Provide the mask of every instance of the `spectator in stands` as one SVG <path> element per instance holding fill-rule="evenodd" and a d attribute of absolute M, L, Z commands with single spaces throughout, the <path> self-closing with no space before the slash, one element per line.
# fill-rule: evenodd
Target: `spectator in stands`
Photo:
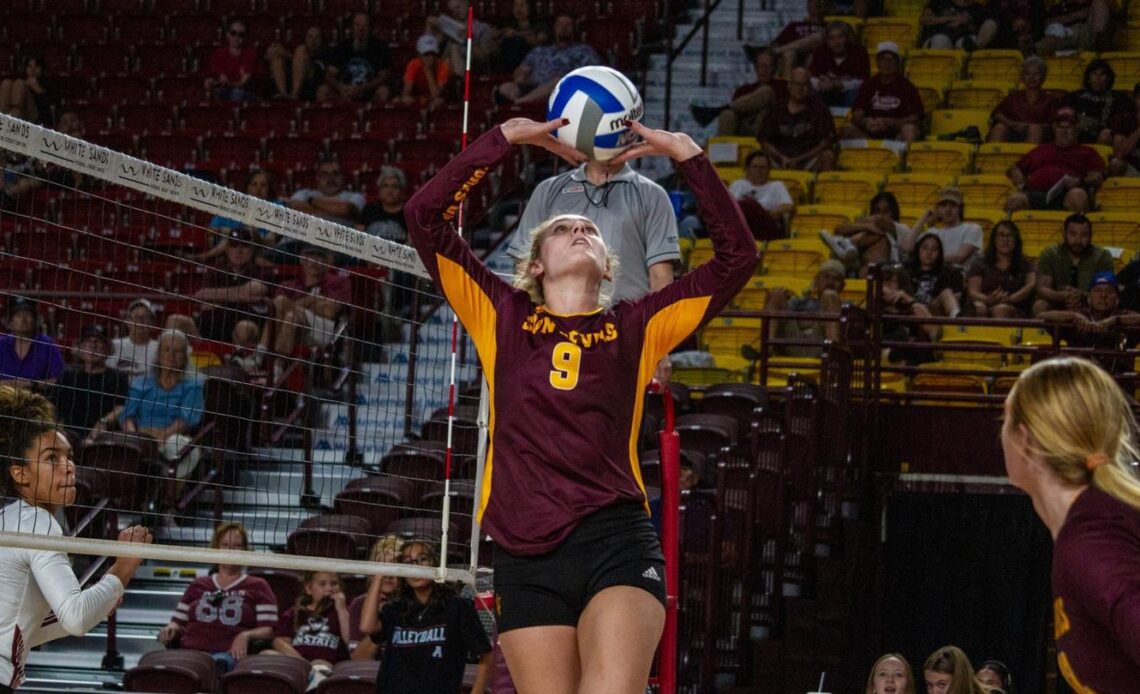
<path fill-rule="evenodd" d="M 139 298 L 132 301 L 126 310 L 124 323 L 127 329 L 127 336 L 112 339 L 112 351 L 108 361 L 108 366 L 126 373 L 131 376 L 138 376 L 147 372 L 152 361 L 156 358 L 158 350 L 157 340 L 153 338 L 153 332 L 156 325 L 156 316 L 152 303 L 146 299 Z"/>
<path fill-rule="evenodd" d="M 1069 94 L 1064 104 L 1075 111 L 1077 118 L 1077 138 L 1080 143 L 1114 144 L 1114 132 L 1125 130 L 1136 117 L 1135 105 L 1128 93 L 1114 90 L 1115 72 L 1108 62 L 1100 58 L 1090 61 L 1085 70 L 1082 88 Z"/>
<path fill-rule="evenodd" d="M 392 165 L 381 166 L 377 183 L 379 194 L 379 200 L 365 205 L 360 214 L 360 222 L 356 227 L 374 236 L 403 244 L 407 238 L 407 227 L 403 212 L 407 186 L 406 176 L 400 168 Z"/>
<path fill-rule="evenodd" d="M 968 52 L 989 46 L 998 32 L 998 23 L 989 16 L 985 7 L 974 3 L 970 0 L 930 0 L 920 17 L 919 22 L 923 28 L 922 35 L 923 46 L 927 48 L 940 49 L 958 48 Z"/>
<path fill-rule="evenodd" d="M 960 314 L 960 300 L 963 289 L 963 280 L 961 272 L 955 268 L 946 264 L 941 240 L 935 233 L 927 232 L 920 237 L 916 245 L 916 250 L 907 268 L 914 286 L 913 298 L 915 302 L 926 306 L 933 315 L 955 318 Z"/>
<path fill-rule="evenodd" d="M 873 665 L 869 674 L 865 689 L 864 694 L 916 694 L 914 678 L 911 668 L 905 657 L 897 653 L 887 653 L 877 659 Z"/>
<path fill-rule="evenodd" d="M 466 64 L 467 40 L 467 16 L 468 4 L 463 0 L 447 0 L 443 3 L 442 12 L 437 16 L 429 16 L 426 21 L 426 30 L 439 40 L 442 58 L 457 72 Z M 489 67 L 498 48 L 498 32 L 493 26 L 474 18 L 472 26 L 472 36 L 471 57 L 473 69 L 480 71 Z"/>
<path fill-rule="evenodd" d="M 107 368 L 107 358 L 111 352 L 111 343 L 104 326 L 92 324 L 82 328 L 79 341 L 74 350 L 78 363 L 64 371 L 54 394 L 54 401 L 60 422 L 67 430 L 73 441 L 93 441 L 98 435 L 114 426 L 125 405 L 128 394 L 129 380 L 126 373 Z"/>
<path fill-rule="evenodd" d="M 1045 24 L 1044 35 L 1036 45 L 1036 54 L 1049 57 L 1059 51 L 1070 51 L 1109 50 L 1108 40 L 1111 36 L 1108 30 L 1111 14 L 1110 3 L 1106 0 L 1045 0 Z"/>
<path fill-rule="evenodd" d="M 999 690 L 1004 694 L 1013 694 L 1011 687 L 1012 679 L 1009 669 L 1003 662 L 991 659 L 984 662 L 976 672 L 976 678 L 980 684 L 993 690 Z"/>
<path fill-rule="evenodd" d="M 513 0 L 511 16 L 502 22 L 499 28 L 499 40 L 495 71 L 499 73 L 512 73 L 521 64 L 527 53 L 536 47 L 547 43 L 551 34 L 548 23 L 536 17 L 533 0 Z"/>
<path fill-rule="evenodd" d="M 389 79 L 392 66 L 390 54 L 386 43 L 375 38 L 372 34 L 371 20 L 367 13 L 360 12 L 351 16 L 351 36 L 330 52 L 327 57 L 324 83 L 317 89 L 316 96 L 318 102 L 325 102 L 335 99 L 356 102 L 386 103 L 392 97 Z"/>
<path fill-rule="evenodd" d="M 863 81 L 870 77 L 869 57 L 866 50 L 857 39 L 850 24 L 840 21 L 833 21 L 826 26 L 825 41 L 813 51 L 808 66 L 811 76 L 812 87 L 818 92 L 828 106 L 849 107 L 854 100 Z"/>
<path fill-rule="evenodd" d="M 1118 329 L 1140 325 L 1140 313 L 1120 308 L 1120 294 L 1115 275 L 1110 270 L 1095 274 L 1084 302 L 1072 308 L 1047 310 L 1037 315 L 1039 319 L 1064 325 L 1060 336 L 1069 346 L 1111 350 L 1134 345 L 1136 339 L 1123 337 Z M 1093 357 L 1112 373 L 1132 371 L 1133 358 L 1120 356 L 1097 355 Z"/>
<path fill-rule="evenodd" d="M 330 50 L 326 48 L 321 28 L 317 26 L 311 26 L 306 31 L 303 41 L 294 48 L 292 54 L 281 44 L 276 42 L 267 49 L 266 56 L 270 74 L 277 92 L 274 98 L 280 98 L 305 101 L 316 101 L 317 90 L 324 81 L 328 65 Z"/>
<path fill-rule="evenodd" d="M 245 101 L 256 100 L 258 96 L 252 89 L 257 85 L 250 82 L 262 73 L 262 65 L 256 50 L 246 44 L 247 27 L 244 21 L 236 19 L 229 22 L 226 32 L 226 44 L 217 48 L 210 56 L 205 84 L 206 89 L 213 99 L 224 101 Z"/>
<path fill-rule="evenodd" d="M 893 42 L 883 42 L 878 44 L 876 52 L 877 74 L 863 82 L 851 106 L 850 123 L 843 128 L 842 138 L 847 139 L 895 139 L 910 143 L 921 137 L 921 123 L 925 116 L 921 99 L 917 89 L 902 73 L 902 61 L 898 46 Z"/>
<path fill-rule="evenodd" d="M 283 283 L 273 300 L 276 330 L 275 351 L 284 356 L 292 355 L 297 343 L 325 347 L 334 340 L 338 322 L 352 298 L 350 278 L 336 271 L 333 265 L 334 252 L 311 244 L 300 252 L 301 273 L 300 278 Z"/>
<path fill-rule="evenodd" d="M 1022 157 L 1008 172 L 1008 176 L 1019 191 L 1010 195 L 1006 203 L 1007 212 L 1028 208 L 1037 209 L 1065 209 L 1075 213 L 1087 211 L 1091 205 L 1091 194 L 1103 181 L 1106 165 L 1101 155 L 1092 148 L 1078 143 L 1076 138 L 1077 118 L 1072 108 L 1064 107 L 1058 109 L 1054 118 L 1054 141 L 1040 144 Z"/>
<path fill-rule="evenodd" d="M 263 331 L 255 321 L 249 320 L 241 320 L 235 325 L 232 336 L 233 351 L 225 356 L 225 361 L 239 367 L 252 377 L 261 373 L 265 356 L 268 352 L 268 341 L 271 332 L 267 329 Z"/>
<path fill-rule="evenodd" d="M 990 48 L 1020 50 L 1025 56 L 1032 56 L 1036 53 L 1034 27 L 1041 13 L 1041 6 L 1034 0 L 995 0 L 988 5 L 992 17 L 999 18 L 997 35 Z"/>
<path fill-rule="evenodd" d="M 845 282 L 845 269 L 839 261 L 829 260 L 822 263 L 814 278 L 810 287 L 802 296 L 793 296 L 789 290 L 781 287 L 773 287 L 770 291 L 764 306 L 765 311 L 787 311 L 838 316 L 842 303 L 840 298 Z M 787 339 L 815 343 L 810 345 L 780 345 L 775 348 L 777 354 L 788 356 L 806 357 L 819 356 L 822 351 L 821 344 L 826 340 L 837 341 L 839 336 L 839 324 L 837 320 L 826 320 L 810 317 L 803 319 L 772 319 L 769 324 L 769 339 Z"/>
<path fill-rule="evenodd" d="M 274 651 L 309 662 L 312 666 L 308 689 L 313 689 L 332 672 L 332 665 L 349 658 L 350 624 L 346 598 L 337 573 L 306 571 L 302 578 L 302 592 L 293 606 L 280 617 L 272 644 Z"/>
<path fill-rule="evenodd" d="M 35 123 L 48 124 L 52 119 L 52 108 L 59 102 L 54 83 L 44 72 L 44 59 L 41 55 L 28 54 L 23 57 L 21 76 L 0 80 L 0 112 Z"/>
<path fill-rule="evenodd" d="M 1140 260 L 1132 260 L 1123 267 L 1117 277 L 1119 286 L 1121 290 L 1121 306 L 1126 309 L 1140 312 Z"/>
<path fill-rule="evenodd" d="M 904 265 L 891 263 L 881 269 L 882 295 L 882 309 L 884 314 L 893 315 L 928 317 L 932 315 L 929 306 L 915 299 L 915 287 L 908 270 Z M 916 341 L 921 338 L 930 341 L 936 341 L 940 333 L 940 326 L 932 324 L 917 326 L 911 324 L 889 323 L 884 326 L 884 339 L 895 341 Z M 902 360 L 911 363 L 919 363 L 930 360 L 928 352 L 913 350 L 892 351 L 888 358 L 893 362 Z"/>
<path fill-rule="evenodd" d="M 899 239 L 899 249 L 901 253 L 914 253 L 917 238 L 928 232 L 937 236 L 942 244 L 946 263 L 959 267 L 966 267 L 983 246 L 983 234 L 979 225 L 963 220 L 964 210 L 963 199 L 959 190 L 953 186 L 946 186 L 939 193 L 936 206 L 925 211 L 913 228 Z"/>
<path fill-rule="evenodd" d="M 191 259 L 200 262 L 209 262 L 220 256 L 224 255 L 229 243 L 229 231 L 244 226 L 244 222 L 216 215 L 209 222 L 209 228 L 217 234 L 218 240 L 210 249 L 192 256 Z M 272 172 L 261 169 L 255 169 L 250 172 L 246 179 L 244 190 L 246 194 L 278 204 L 282 203 L 276 196 L 276 180 Z M 271 248 L 280 241 L 279 235 L 263 228 L 254 231 L 250 238 L 258 245 L 265 248 Z"/>
<path fill-rule="evenodd" d="M 899 260 L 898 239 L 910 232 L 910 228 L 898 221 L 900 214 L 897 200 L 892 193 L 885 191 L 874 195 L 869 205 L 870 214 L 852 222 L 841 224 L 832 233 L 822 229 L 818 235 L 828 246 L 836 258 L 842 262 L 849 271 L 856 271 L 859 277 L 866 277 L 869 265 Z"/>
<path fill-rule="evenodd" d="M 378 681 L 378 691 L 390 692 L 417 691 L 445 694 L 460 694 L 467 655 L 479 656 L 479 668 L 471 691 L 482 692 L 489 683 L 492 647 L 470 600 L 457 595 L 450 585 L 425 578 L 404 578 L 399 597 L 380 609 L 378 620 L 373 610 L 365 609 L 362 613 L 362 629 L 374 643 L 389 645 L 384 650 Z M 435 546 L 421 541 L 409 541 L 402 546 L 399 563 L 423 567 L 438 566 L 439 560 Z"/>
<path fill-rule="evenodd" d="M 353 226 L 358 215 L 365 204 L 364 196 L 360 193 L 348 190 L 345 186 L 344 174 L 339 163 L 331 158 L 320 162 L 316 174 L 316 189 L 305 188 L 297 191 L 290 197 L 287 204 L 290 208 L 325 218 L 344 225 Z"/>
<path fill-rule="evenodd" d="M 1044 60 L 1038 56 L 1032 56 L 1024 60 L 1021 69 L 1020 78 L 1023 89 L 1014 91 L 1002 99 L 991 114 L 991 128 L 987 137 L 988 142 L 1027 142 L 1038 144 L 1044 141 L 1050 129 L 1059 100 L 1055 94 L 1041 89 L 1047 77 L 1047 66 Z"/>
<path fill-rule="evenodd" d="M 803 65 L 807 57 L 824 42 L 825 29 L 824 18 L 827 4 L 826 0 L 806 0 L 807 18 L 789 22 L 770 43 L 769 47 L 775 54 L 780 72 L 788 75 L 793 68 Z"/>
<path fill-rule="evenodd" d="M 786 187 L 783 182 L 770 180 L 771 162 L 769 156 L 761 151 L 753 151 L 747 156 L 745 164 L 745 177 L 736 180 L 731 183 L 729 190 L 739 203 L 742 211 L 749 226 L 757 240 L 769 240 L 785 237 L 785 219 L 794 209 L 795 205 Z"/>
<path fill-rule="evenodd" d="M 41 318 L 35 301 L 22 296 L 12 296 L 9 301 L 8 310 L 7 333 L 0 337 L 0 384 L 5 383 L 19 387 L 34 389 L 43 389 L 55 383 L 64 370 L 64 361 L 59 347 L 53 338 L 43 332 Z"/>
<path fill-rule="evenodd" d="M 166 330 L 159 336 L 158 356 L 150 373 L 132 380 L 127 401 L 118 421 L 120 428 L 126 433 L 140 435 L 148 446 L 152 442 L 166 462 L 180 459 L 174 472 L 177 480 L 184 480 L 195 470 L 200 458 L 200 452 L 195 448 L 183 454 L 191 439 L 190 432 L 200 424 L 204 413 L 204 379 L 190 367 L 190 344 L 186 335 L 177 330 Z"/>
<path fill-rule="evenodd" d="M 199 337 L 218 343 L 228 343 L 238 320 L 245 319 L 263 320 L 269 313 L 269 304 L 267 300 L 269 291 L 263 272 L 254 262 L 256 245 L 252 240 L 252 234 L 248 227 L 238 227 L 230 231 L 223 262 L 207 274 L 203 288 L 194 293 L 192 298 L 205 304 L 200 313 L 197 325 Z M 176 314 L 167 318 L 167 327 L 177 323 L 182 317 Z"/>
<path fill-rule="evenodd" d="M 1092 225 L 1090 220 L 1082 214 L 1077 213 L 1069 216 L 1064 222 L 1063 242 L 1043 250 L 1038 259 L 1037 269 L 1036 300 L 1033 305 L 1034 317 L 1050 309 L 1071 310 L 1079 308 L 1085 302 L 1085 294 L 1091 286 L 1094 275 L 1101 272 L 1112 271 L 1114 267 L 1112 256 L 1107 250 L 1092 244 Z"/>
<path fill-rule="evenodd" d="M 778 168 L 817 171 L 833 169 L 835 161 L 834 149 L 836 136 L 833 121 L 827 106 L 818 95 L 812 93 L 810 73 L 804 68 L 797 68 L 792 70 L 786 85 L 787 97 L 767 111 L 757 136 L 763 150 Z"/>
<path fill-rule="evenodd" d="M 699 106 L 693 103 L 690 108 L 694 118 L 703 128 L 716 119 L 718 136 L 758 136 L 770 107 L 786 98 L 788 92 L 784 80 L 776 78 L 776 56 L 771 50 L 762 49 L 755 52 L 752 60 L 757 80 L 739 87 L 733 92 L 730 103 L 716 106 Z"/>
<path fill-rule="evenodd" d="M 350 618 L 350 646 L 352 659 L 372 660 L 377 659 L 376 646 L 372 640 L 364 637 L 368 632 L 363 629 L 363 614 L 366 610 L 378 620 L 380 613 L 386 604 L 397 597 L 400 586 L 400 579 L 394 575 L 374 574 L 369 577 L 368 588 L 366 594 L 355 597 L 348 607 Z M 403 542 L 397 535 L 387 535 L 378 539 L 371 547 L 369 561 L 393 564 L 398 563 Z"/>
<path fill-rule="evenodd" d="M 441 107 L 449 101 L 449 82 L 451 71 L 447 60 L 441 59 L 439 41 L 432 34 L 423 34 L 416 42 L 417 56 L 409 60 L 404 71 L 402 93 L 393 100 L 399 105 L 409 106 L 417 104 L 421 107 L 431 111 Z"/>
<path fill-rule="evenodd" d="M 216 572 L 195 579 L 186 590 L 179 601 L 171 621 L 159 631 L 158 640 L 169 647 L 178 647 L 211 653 L 221 672 L 231 671 L 238 661 L 266 646 L 265 642 L 273 638 L 278 621 L 277 602 L 272 590 L 263 578 L 246 575 L 244 567 L 232 564 L 218 564 Z M 212 549 L 235 550 L 250 550 L 248 534 L 241 524 L 231 522 L 218 525 L 213 534 L 210 545 Z"/>
<path fill-rule="evenodd" d="M 544 101 L 562 76 L 575 69 L 588 65 L 601 64 L 602 60 L 592 47 L 576 41 L 577 34 L 574 20 L 569 14 L 558 14 L 553 27 L 553 42 L 548 45 L 540 45 L 531 50 L 514 72 L 512 81 L 500 84 L 496 91 L 496 99 L 520 104 Z"/>
<path fill-rule="evenodd" d="M 1115 175 L 1140 176 L 1140 82 L 1133 87 L 1132 97 L 1134 108 L 1134 114 L 1129 122 L 1118 122 L 1114 133 L 1114 150 L 1110 158 L 1108 175 Z"/>
<path fill-rule="evenodd" d="M 967 655 L 960 649 L 954 646 L 946 646 L 930 654 L 924 666 L 924 677 L 928 693 L 979 694 L 987 694 L 985 689 L 976 681 L 974 671 Z"/>
<path fill-rule="evenodd" d="M 1015 222 L 1004 220 L 994 225 L 984 256 L 976 259 L 967 272 L 966 283 L 966 294 L 971 303 L 975 315 L 981 317 L 1008 318 L 1024 317 L 1030 315 L 1036 288 L 1036 270 L 1032 261 L 1024 256 L 1020 232 Z"/>

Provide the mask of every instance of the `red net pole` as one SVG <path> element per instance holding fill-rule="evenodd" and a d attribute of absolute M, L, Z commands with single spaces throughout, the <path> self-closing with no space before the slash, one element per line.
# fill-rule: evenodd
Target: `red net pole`
<path fill-rule="evenodd" d="M 667 600 L 665 625 L 658 651 L 658 690 L 660 694 L 674 694 L 676 690 L 677 662 L 677 634 L 679 582 L 679 568 L 680 438 L 674 427 L 674 403 L 670 389 L 665 385 L 661 390 L 665 419 L 663 430 L 658 433 L 659 441 L 661 485 L 661 541 L 665 562 Z"/>

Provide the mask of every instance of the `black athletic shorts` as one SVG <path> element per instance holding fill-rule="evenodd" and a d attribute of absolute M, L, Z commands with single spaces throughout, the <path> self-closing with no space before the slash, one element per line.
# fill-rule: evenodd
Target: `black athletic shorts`
<path fill-rule="evenodd" d="M 664 605 L 666 601 L 664 561 L 659 541 L 643 506 L 631 502 L 601 509 L 586 517 L 556 549 L 546 554 L 527 556 L 513 555 L 495 546 L 494 561 L 495 606 L 499 633 L 524 627 L 557 625 L 577 626 L 581 614 L 592 597 L 605 588 L 616 586 L 631 586 L 645 589 Z"/>

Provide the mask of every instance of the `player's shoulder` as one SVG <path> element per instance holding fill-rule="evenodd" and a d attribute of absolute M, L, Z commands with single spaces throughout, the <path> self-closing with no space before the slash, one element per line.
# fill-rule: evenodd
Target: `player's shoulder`
<path fill-rule="evenodd" d="M 47 510 L 20 500 L 9 504 L 0 510 L 0 530 L 14 532 L 21 532 L 42 535 L 63 535 L 62 530 L 55 518 Z"/>

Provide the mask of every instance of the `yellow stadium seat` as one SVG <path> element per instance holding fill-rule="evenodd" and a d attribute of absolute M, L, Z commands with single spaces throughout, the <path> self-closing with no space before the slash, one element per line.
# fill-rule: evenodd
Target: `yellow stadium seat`
<path fill-rule="evenodd" d="M 954 179 L 952 175 L 928 173 L 889 174 L 883 189 L 894 194 L 900 206 L 924 208 L 930 208 L 936 204 L 939 190 L 953 183 Z"/>
<path fill-rule="evenodd" d="M 797 207 L 791 222 L 792 237 L 808 236 L 814 236 L 821 230 L 832 231 L 839 225 L 853 221 L 862 214 L 862 206 L 820 205 L 805 205 Z"/>
<path fill-rule="evenodd" d="M 1126 25 L 1121 28 L 1118 33 L 1117 44 L 1127 51 L 1140 51 L 1140 21 L 1136 21 L 1134 17 L 1130 17 Z M 1132 12 L 1134 7 L 1140 10 L 1140 3 L 1129 3 L 1129 8 Z"/>
<path fill-rule="evenodd" d="M 927 3 L 922 0 L 885 0 L 884 7 L 885 13 L 889 16 L 917 17 L 921 14 Z"/>
<path fill-rule="evenodd" d="M 1133 85 L 1140 80 L 1140 52 L 1122 51 L 1101 52 L 1100 57 L 1108 62 L 1115 72 L 1117 85 L 1121 85 L 1121 88 L 1127 89 L 1129 85 Z"/>
<path fill-rule="evenodd" d="M 885 173 L 893 170 L 901 163 L 901 155 L 898 147 L 881 140 L 847 140 L 841 142 L 837 165 L 840 170 Z"/>
<path fill-rule="evenodd" d="M 842 22 L 849 25 L 854 31 L 857 37 L 861 32 L 865 21 L 859 17 L 851 15 L 829 15 L 824 17 L 824 24 L 828 24 L 834 22 Z"/>
<path fill-rule="evenodd" d="M 924 141 L 911 143 L 907 150 L 906 161 L 906 166 L 909 172 L 942 172 L 956 174 L 965 171 L 971 165 L 975 148 L 971 143 L 955 142 Z"/>
<path fill-rule="evenodd" d="M 841 300 L 857 306 L 864 306 L 866 302 L 867 280 L 863 278 L 847 278 L 844 283 L 844 287 L 841 293 Z"/>
<path fill-rule="evenodd" d="M 768 365 L 767 380 L 761 384 L 769 388 L 781 388 L 786 386 L 789 378 L 794 374 L 811 380 L 818 381 L 821 366 L 820 357 L 803 357 L 773 356 L 769 361 Z M 757 369 L 757 379 L 759 376 L 759 369 Z"/>
<path fill-rule="evenodd" d="M 952 373 L 930 373 L 927 369 L 953 370 L 957 369 L 965 371 L 985 368 L 971 362 L 948 362 L 944 361 L 919 365 L 920 370 L 911 380 L 910 392 L 927 393 L 986 394 L 988 390 L 987 378 L 979 375 Z M 956 401 L 945 401 L 937 404 L 952 406 L 970 406 L 969 404 Z M 938 401 L 925 398 L 918 400 L 911 400 L 911 403 L 933 404 Z"/>
<path fill-rule="evenodd" d="M 740 370 L 724 368 L 690 368 L 673 366 L 670 379 L 691 388 L 701 388 L 723 383 L 742 382 L 745 374 Z"/>
<path fill-rule="evenodd" d="M 983 140 L 989 129 L 989 110 L 949 109 L 938 109 L 931 114 L 931 123 L 929 136 L 933 138 L 942 135 L 956 133 L 970 126 L 976 127 L 980 136 Z"/>
<path fill-rule="evenodd" d="M 771 169 L 769 179 L 782 181 L 787 188 L 792 198 L 797 204 L 808 201 L 814 176 L 814 172 L 785 169 Z"/>
<path fill-rule="evenodd" d="M 1096 200 L 1102 210 L 1117 212 L 1129 211 L 1134 212 L 1140 211 L 1140 178 L 1126 177 L 1111 177 L 1106 179 L 1096 194 Z"/>
<path fill-rule="evenodd" d="M 944 326 L 939 344 L 946 345 L 961 344 L 990 346 L 994 348 L 1007 347 L 1016 344 L 1019 338 L 1019 330 L 1015 328 L 996 326 L 977 326 L 960 325 L 956 326 Z M 959 363 L 973 363 L 979 365 L 978 368 L 999 368 L 1004 362 L 1003 354 L 997 351 L 989 352 L 959 351 L 944 349 L 941 356 L 944 361 Z"/>
<path fill-rule="evenodd" d="M 1065 85 L 1073 83 L 1080 85 L 1083 78 L 1085 68 L 1090 58 L 1087 54 L 1079 53 L 1075 53 L 1067 55 L 1057 55 L 1046 57 L 1047 74 L 1046 83 L 1050 89 L 1063 88 L 1059 85 Z"/>
<path fill-rule="evenodd" d="M 899 222 L 908 227 L 913 227 L 926 211 L 930 210 L 929 206 L 900 206 Z"/>
<path fill-rule="evenodd" d="M 868 48 L 869 52 L 873 53 L 880 42 L 890 41 L 896 43 L 904 54 L 914 46 L 918 33 L 918 22 L 917 17 L 869 17 L 863 25 L 863 45 Z"/>
<path fill-rule="evenodd" d="M 1020 231 L 1024 246 L 1048 246 L 1056 243 L 1062 238 L 1063 221 L 1070 213 L 1066 211 L 1040 210 L 1021 210 L 1011 214 L 1011 220 L 1016 223 Z"/>
<path fill-rule="evenodd" d="M 1094 231 L 1094 237 L 1096 245 L 1118 247 L 1127 249 L 1134 252 L 1140 244 L 1140 221 L 1133 212 L 1097 212 L 1087 214 Z"/>
<path fill-rule="evenodd" d="M 1029 143 L 984 143 L 979 146 L 975 156 L 974 165 L 977 172 L 981 174 L 998 174 L 1005 175 L 1009 168 L 1013 165 L 1025 154 L 1032 150 L 1036 145 Z"/>
<path fill-rule="evenodd" d="M 946 105 L 952 109 L 970 109 L 990 111 L 1006 96 L 1010 87 L 1009 83 L 977 80 L 960 80 L 951 84 L 946 94 Z"/>
<path fill-rule="evenodd" d="M 760 148 L 760 144 L 755 137 L 731 136 L 714 136 L 709 139 L 706 151 L 710 159 L 716 166 L 743 167 L 745 160 L 750 153 Z"/>
<path fill-rule="evenodd" d="M 881 174 L 864 172 L 821 172 L 817 177 L 814 186 L 814 195 L 816 202 L 826 204 L 849 205 L 864 208 L 878 191 L 883 178 Z"/>
<path fill-rule="evenodd" d="M 745 345 L 758 346 L 761 338 L 761 319 L 757 317 L 728 317 L 718 316 L 711 319 L 701 332 L 700 341 L 701 348 L 712 353 L 731 353 L 740 354 L 740 346 Z"/>
<path fill-rule="evenodd" d="M 826 258 L 827 254 L 819 251 L 803 250 L 768 250 L 763 254 L 761 270 L 763 274 L 774 275 L 785 275 L 809 277 L 816 273 L 820 265 Z"/>
<path fill-rule="evenodd" d="M 1099 153 L 1106 164 L 1108 163 L 1113 154 L 1113 146 L 1093 143 L 1088 145 L 1087 145 Z"/>
<path fill-rule="evenodd" d="M 989 208 L 1002 208 L 1010 194 L 1015 193 L 1015 187 L 1005 174 L 974 174 L 958 176 L 957 185 L 963 196 L 963 199 L 968 211 L 975 206 Z"/>
<path fill-rule="evenodd" d="M 733 305 L 737 308 L 747 310 L 762 310 L 766 304 L 770 291 L 775 288 L 781 288 L 789 290 L 793 294 L 799 296 L 809 289 L 813 280 L 806 277 L 795 277 L 771 275 L 765 275 L 752 278 L 733 300 Z"/>
<path fill-rule="evenodd" d="M 830 255 L 830 248 L 819 238 L 818 234 L 814 235 L 810 234 L 794 238 L 770 240 L 766 243 L 765 252 L 798 250 L 818 252 L 822 254 L 826 257 Z"/>
<path fill-rule="evenodd" d="M 712 259 L 715 254 L 711 247 L 695 247 L 689 252 L 687 260 L 688 269 L 694 269 L 699 266 Z"/>
<path fill-rule="evenodd" d="M 1023 247 L 1023 256 L 1030 260 L 1036 261 L 1044 250 L 1052 244 L 1033 243 L 1035 244 L 1025 244 Z"/>
<path fill-rule="evenodd" d="M 965 212 L 965 221 L 972 222 L 977 224 L 988 233 L 997 222 L 1007 218 L 1007 214 L 1003 209 L 997 208 L 972 207 L 967 202 Z"/>
<path fill-rule="evenodd" d="M 744 170 L 742 167 L 730 166 L 715 166 L 716 170 L 721 180 L 727 185 L 728 185 L 737 180 L 744 177 Z"/>
<path fill-rule="evenodd" d="M 1011 86 L 1018 84 L 1023 57 L 1020 51 L 1016 50 L 990 49 L 983 49 L 972 52 L 966 67 L 967 74 L 971 79 L 984 80 L 992 80 L 1005 83 Z"/>
<path fill-rule="evenodd" d="M 919 75 L 913 82 L 919 93 L 925 113 L 930 113 L 939 108 L 941 108 L 944 102 L 946 90 L 950 82 L 934 80 L 927 80 L 923 79 Z"/>
<path fill-rule="evenodd" d="M 946 83 L 956 79 L 960 76 L 964 59 L 966 55 L 961 49 L 922 49 L 912 49 L 907 55 L 905 73 L 912 81 L 918 78 L 929 81 Z"/>

